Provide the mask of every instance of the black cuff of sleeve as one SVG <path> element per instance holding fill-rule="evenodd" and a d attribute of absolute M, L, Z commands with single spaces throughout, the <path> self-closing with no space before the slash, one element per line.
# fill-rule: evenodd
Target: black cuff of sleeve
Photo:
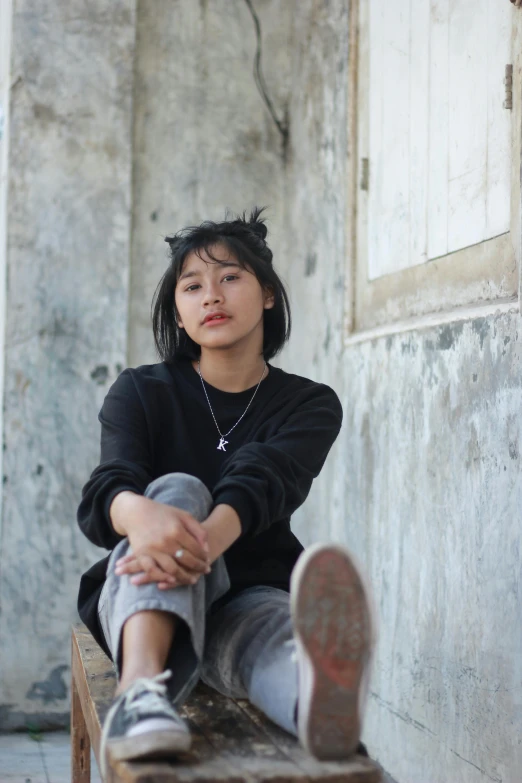
<path fill-rule="evenodd" d="M 226 504 L 231 506 L 237 513 L 239 517 L 241 525 L 241 533 L 240 538 L 247 536 L 251 533 L 254 523 L 250 497 L 245 493 L 238 489 L 224 489 L 217 494 L 214 498 L 214 507 L 220 504 Z"/>
<path fill-rule="evenodd" d="M 110 490 L 106 498 L 105 497 L 104 510 L 105 516 L 112 531 L 115 537 L 117 537 L 119 542 L 126 537 L 123 536 L 114 529 L 109 512 L 112 501 L 116 495 L 123 491 L 130 491 L 136 494 L 143 494 L 136 490 L 135 486 L 126 485 L 128 486 L 122 486 L 116 487 Z"/>

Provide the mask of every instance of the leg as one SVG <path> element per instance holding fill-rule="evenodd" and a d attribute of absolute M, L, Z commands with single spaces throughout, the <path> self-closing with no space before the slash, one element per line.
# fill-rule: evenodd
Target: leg
<path fill-rule="evenodd" d="M 296 710 L 298 691 L 297 666 L 294 653 L 292 625 L 288 592 L 272 587 L 255 586 L 240 593 L 214 612 L 210 611 L 207 617 L 207 638 L 201 678 L 209 685 L 225 695 L 236 698 L 247 698 L 277 724 L 297 737 Z"/>
<path fill-rule="evenodd" d="M 124 625 L 122 633 L 122 671 L 116 692 L 117 696 L 133 682 L 141 677 L 153 677 L 164 671 L 168 655 L 171 648 L 175 632 L 176 618 L 174 614 L 165 611 L 150 610 L 138 612 L 130 617 Z"/>
<path fill-rule="evenodd" d="M 366 699 L 368 672 L 373 633 L 367 592 L 346 548 L 336 544 L 315 544 L 302 553 L 292 573 L 291 595 L 272 587 L 255 587 L 247 589 L 210 614 L 207 620 L 207 637 L 202 679 L 223 694 L 237 698 L 247 698 L 280 726 L 298 737 L 305 748 L 313 755 L 324 760 L 346 758 L 356 751 L 367 756 L 366 748 L 359 742 L 364 704 Z"/>
<path fill-rule="evenodd" d="M 121 577 L 114 574 L 114 565 L 117 559 L 128 552 L 128 540 L 124 538 L 113 551 L 108 565 L 106 582 L 100 598 L 99 609 L 100 624 L 118 671 L 121 685 L 126 687 L 136 678 L 157 669 L 162 671 L 166 664 L 173 670 L 168 685 L 169 693 L 176 705 L 183 703 L 199 678 L 199 668 L 203 653 L 206 611 L 210 604 L 229 589 L 230 583 L 223 557 L 214 562 L 210 573 L 201 577 L 195 585 L 183 585 L 163 591 L 158 589 L 156 584 L 133 585 L 127 575 Z M 211 493 L 197 477 L 181 473 L 172 473 L 159 477 L 146 488 L 145 495 L 159 502 L 183 508 L 201 522 L 207 517 L 212 503 Z"/>
<path fill-rule="evenodd" d="M 108 752 L 113 760 L 118 760 L 179 754 L 190 747 L 190 733 L 187 725 L 178 714 L 172 701 L 177 705 L 183 701 L 198 681 L 204 641 L 206 607 L 231 587 L 223 558 L 216 560 L 210 573 L 201 577 L 195 585 L 184 585 L 160 591 L 156 584 L 133 585 L 128 575 L 118 576 L 114 570 L 116 560 L 129 551 L 128 539 L 123 539 L 112 552 L 98 608 L 100 625 L 119 674 L 118 695 L 107 716 L 103 728 L 100 755 L 103 775 L 105 775 Z M 187 474 L 175 473 L 162 476 L 148 486 L 145 495 L 161 502 L 183 508 L 201 522 L 208 516 L 213 498 L 200 480 Z"/>

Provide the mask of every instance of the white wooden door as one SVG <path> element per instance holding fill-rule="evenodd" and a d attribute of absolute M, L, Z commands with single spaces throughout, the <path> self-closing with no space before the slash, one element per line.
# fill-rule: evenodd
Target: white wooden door
<path fill-rule="evenodd" d="M 367 89 L 369 182 L 367 224 L 368 279 L 372 279 L 426 262 L 510 231 L 510 111 L 503 106 L 505 68 L 511 61 L 511 30 L 512 6 L 505 0 L 399 0 L 362 0 L 361 35 L 366 37 L 369 64 Z"/>

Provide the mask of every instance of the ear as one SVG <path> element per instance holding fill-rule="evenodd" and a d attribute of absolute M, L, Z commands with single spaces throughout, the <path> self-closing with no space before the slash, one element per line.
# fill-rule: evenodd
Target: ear
<path fill-rule="evenodd" d="M 264 309 L 269 309 L 273 308 L 275 304 L 275 300 L 272 288 L 268 288 L 265 292 L 264 307 Z"/>
<path fill-rule="evenodd" d="M 178 308 L 174 308 L 175 321 L 178 328 L 183 329 L 184 327 L 180 317 L 179 316 L 177 309 Z"/>

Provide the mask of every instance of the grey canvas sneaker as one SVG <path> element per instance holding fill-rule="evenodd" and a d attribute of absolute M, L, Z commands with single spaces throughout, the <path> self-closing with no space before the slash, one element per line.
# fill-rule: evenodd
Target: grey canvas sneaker
<path fill-rule="evenodd" d="M 362 726 L 363 711 L 367 695 L 370 660 L 375 638 L 370 595 L 359 570 L 346 547 L 335 543 L 316 543 L 302 552 L 292 572 L 290 586 L 290 602 L 294 636 L 295 647 L 294 656 L 298 665 L 298 688 L 297 729 L 300 742 L 310 754 L 321 760 L 341 760 L 364 749 L 359 742 Z"/>
<path fill-rule="evenodd" d="M 191 737 L 189 728 L 168 699 L 165 682 L 171 675 L 171 670 L 166 671 L 152 678 L 141 678 L 137 680 L 118 696 L 107 714 L 103 726 L 100 749 L 101 771 L 103 780 L 107 775 L 107 753 L 113 761 L 172 756 L 191 747 Z"/>

